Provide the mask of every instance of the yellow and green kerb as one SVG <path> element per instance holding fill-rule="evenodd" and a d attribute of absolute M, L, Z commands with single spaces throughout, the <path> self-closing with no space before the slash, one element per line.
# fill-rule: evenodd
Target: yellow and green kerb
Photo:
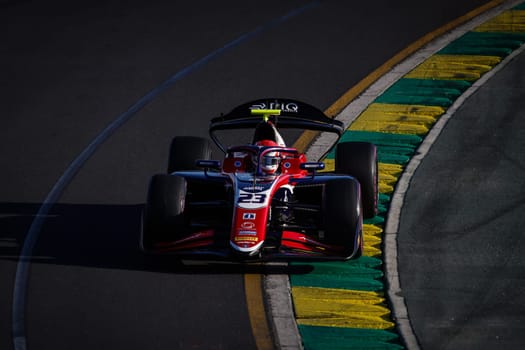
<path fill-rule="evenodd" d="M 364 253 L 361 258 L 345 262 L 311 263 L 312 272 L 302 275 L 290 275 L 296 319 L 305 349 L 396 349 L 405 348 L 398 334 L 387 302 L 383 275 L 382 242 L 384 223 L 393 191 L 399 177 L 430 129 L 464 91 L 484 74 L 492 69 L 508 55 L 525 43 L 525 4 L 521 4 L 468 32 L 425 61 L 395 83 L 364 110 L 343 135 L 340 141 L 363 141 L 375 143 L 378 148 L 379 174 L 379 214 L 374 218 L 364 222 Z M 324 159 L 328 169 L 333 169 L 333 152 Z"/>

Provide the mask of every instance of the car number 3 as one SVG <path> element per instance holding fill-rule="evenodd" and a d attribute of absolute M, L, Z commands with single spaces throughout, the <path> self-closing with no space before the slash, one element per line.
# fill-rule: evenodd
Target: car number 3
<path fill-rule="evenodd" d="M 266 194 L 265 194 L 244 193 L 243 193 L 239 195 L 238 202 L 241 203 L 254 203 L 261 204 L 265 202 L 266 198 Z"/>

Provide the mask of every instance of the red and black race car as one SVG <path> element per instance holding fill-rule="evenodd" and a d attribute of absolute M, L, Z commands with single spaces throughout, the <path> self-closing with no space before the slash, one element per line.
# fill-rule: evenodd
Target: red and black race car
<path fill-rule="evenodd" d="M 330 259 L 344 260 L 359 257 L 363 249 L 362 219 L 375 216 L 377 212 L 378 186 L 377 151 L 373 144 L 361 142 L 346 142 L 337 144 L 335 152 L 335 172 L 323 172 L 324 162 L 308 162 L 305 155 L 294 148 L 287 146 L 278 130 L 289 129 L 312 130 L 335 133 L 340 138 L 344 131 L 344 123 L 327 117 L 321 110 L 302 102 L 286 99 L 261 99 L 241 105 L 227 114 L 212 119 L 209 128 L 210 137 L 224 153 L 222 161 L 212 159 L 212 144 L 208 139 L 197 137 L 175 137 L 171 144 L 168 173 L 155 175 L 150 180 L 147 202 L 143 211 L 141 245 L 145 252 L 175 254 L 183 258 L 214 258 L 247 261 L 265 260 Z M 234 130 L 238 133 L 248 130 L 253 140 L 226 148 L 218 136 L 219 132 Z"/>

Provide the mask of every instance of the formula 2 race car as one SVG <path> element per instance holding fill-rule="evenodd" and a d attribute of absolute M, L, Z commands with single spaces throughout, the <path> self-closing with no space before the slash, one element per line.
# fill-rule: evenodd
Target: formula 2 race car
<path fill-rule="evenodd" d="M 206 138 L 182 136 L 174 138 L 171 145 L 167 174 L 156 174 L 151 179 L 142 219 L 141 247 L 145 252 L 175 254 L 183 258 L 211 258 L 246 261 L 313 259 L 344 260 L 359 257 L 363 249 L 363 218 L 375 217 L 377 210 L 378 190 L 377 151 L 375 145 L 363 142 L 346 142 L 337 144 L 335 155 L 335 172 L 323 172 L 324 162 L 307 162 L 305 155 L 294 148 L 287 147 L 278 129 L 305 129 L 335 133 L 340 138 L 344 131 L 344 123 L 327 117 L 321 110 L 302 102 L 282 98 L 257 100 L 239 106 L 227 114 L 211 119 L 209 136 L 224 153 L 222 161 L 212 160 L 212 143 Z M 235 130 L 236 134 L 249 129 L 252 140 L 243 144 L 225 147 L 218 135 L 219 131 Z"/>

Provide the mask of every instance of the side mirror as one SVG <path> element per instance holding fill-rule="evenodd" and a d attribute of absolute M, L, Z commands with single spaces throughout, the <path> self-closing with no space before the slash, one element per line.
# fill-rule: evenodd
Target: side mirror
<path fill-rule="evenodd" d="M 196 166 L 201 168 L 208 169 L 220 170 L 221 166 L 221 162 L 217 160 L 196 160 Z"/>
<path fill-rule="evenodd" d="M 300 164 L 300 169 L 310 171 L 308 172 L 312 172 L 317 170 L 321 170 L 325 169 L 325 164 L 322 162 L 306 162 Z"/>

